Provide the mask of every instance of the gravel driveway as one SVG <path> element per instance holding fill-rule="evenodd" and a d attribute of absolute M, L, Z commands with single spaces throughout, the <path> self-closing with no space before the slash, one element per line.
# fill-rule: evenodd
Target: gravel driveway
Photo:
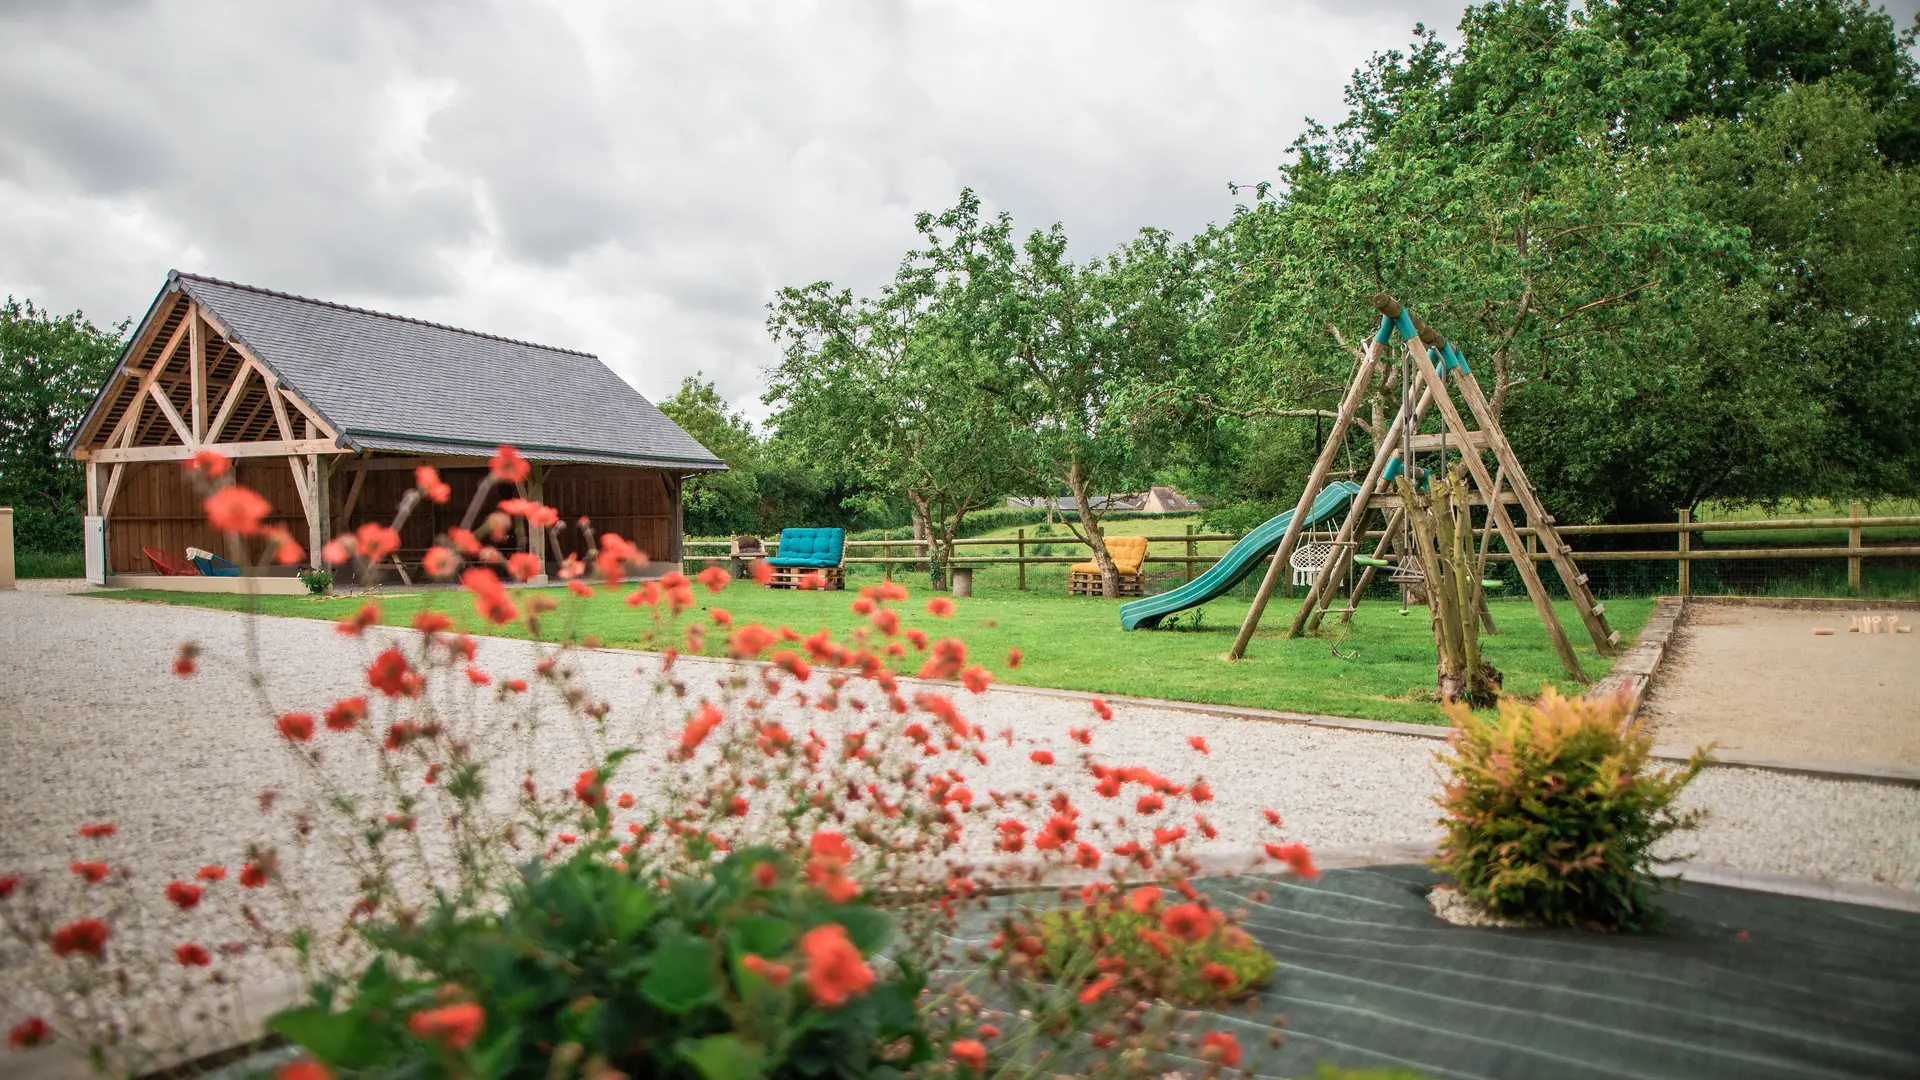
<path fill-rule="evenodd" d="M 271 786 L 298 797 L 306 780 L 290 760 L 244 678 L 244 616 L 203 609 L 92 599 L 44 585 L 0 596 L 0 872 L 56 868 L 74 856 L 78 823 L 113 819 L 143 863 L 173 874 L 212 858 L 231 862 L 256 825 L 258 792 Z M 981 696 L 958 694 L 967 717 L 995 733 L 1006 727 L 1068 749 L 1067 728 L 1093 724 L 1094 749 L 1105 762 L 1142 764 L 1178 779 L 1204 772 L 1218 795 L 1209 815 L 1227 837 L 1253 838 L 1263 806 L 1280 810 L 1290 836 L 1324 850 L 1371 849 L 1404 853 L 1436 840 L 1434 742 L 1393 735 L 1250 721 L 1164 708 L 1117 705 L 1114 723 L 1094 723 L 1084 701 L 996 688 Z M 1729 867 L 1920 889 L 1920 789 L 1728 768 L 1705 773 L 1690 789 L 1689 802 L 1709 809 L 1708 823 L 1673 853 Z M 275 708 L 317 711 L 339 696 L 365 691 L 361 672 L 380 630 L 359 641 L 342 637 L 325 621 L 262 617 L 257 622 L 259 648 L 274 680 L 265 689 Z M 634 674 L 639 654 L 597 651 L 575 654 L 586 682 L 622 716 L 677 733 L 682 712 L 650 709 L 652 680 Z M 1003 747 L 972 779 L 976 789 L 1014 790 L 1036 783 L 1041 768 Z M 479 662 L 498 673 L 525 673 L 533 651 L 525 642 L 488 639 L 481 646 Z M 182 680 L 169 672 L 176 645 L 190 638 L 207 650 L 202 674 Z M 561 745 L 540 766 L 549 782 L 569 781 L 582 765 Z M 619 780 L 624 789 L 645 791 L 647 772 L 669 767 L 649 753 Z M 698 689 L 727 665 L 683 661 L 679 673 Z M 795 729 L 818 726 L 821 715 L 791 705 Z M 1205 735 L 1213 753 L 1203 758 L 1186 745 L 1189 735 Z M 1073 779 L 1093 802 L 1089 777 Z"/>

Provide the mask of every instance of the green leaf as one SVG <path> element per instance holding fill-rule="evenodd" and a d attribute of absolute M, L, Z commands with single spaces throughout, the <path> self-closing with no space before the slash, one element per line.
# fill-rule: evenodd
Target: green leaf
<path fill-rule="evenodd" d="M 769 916 L 747 916 L 736 921 L 731 925 L 741 952 L 757 954 L 765 958 L 777 958 L 788 951 L 795 937 L 795 927 L 786 920 Z"/>
<path fill-rule="evenodd" d="M 698 1069 L 705 1080 L 753 1080 L 764 1073 L 762 1067 L 767 1055 L 765 1047 L 733 1034 L 723 1034 L 697 1040 L 683 1039 L 676 1046 L 681 1055 Z"/>
<path fill-rule="evenodd" d="M 615 890 L 610 899 L 609 920 L 615 939 L 623 941 L 633 938 L 654 916 L 657 906 L 651 894 L 636 884 L 630 884 Z"/>
<path fill-rule="evenodd" d="M 664 937 L 650 957 L 650 969 L 639 987 L 647 999 L 668 1013 L 682 1014 L 714 998 L 714 947 L 710 940 L 676 931 Z"/>
<path fill-rule="evenodd" d="M 377 1063 L 381 1056 L 382 1042 L 378 1029 L 363 1016 L 352 1012 L 335 1013 L 320 1007 L 312 1006 L 274 1014 L 266 1023 L 266 1029 L 307 1050 L 326 1065 L 342 1068 L 364 1068 Z"/>
<path fill-rule="evenodd" d="M 885 946 L 891 938 L 894 924 L 892 918 L 883 912 L 870 907 L 847 907 L 833 910 L 831 919 L 846 928 L 850 940 L 865 954 L 871 954 Z"/>

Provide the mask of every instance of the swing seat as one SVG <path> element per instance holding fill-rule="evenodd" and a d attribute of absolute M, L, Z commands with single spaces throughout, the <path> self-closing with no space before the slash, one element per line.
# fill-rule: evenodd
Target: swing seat
<path fill-rule="evenodd" d="M 1390 581 L 1397 583 L 1424 583 L 1424 573 L 1417 559 L 1410 557 L 1402 557 L 1397 566 L 1390 576 Z"/>
<path fill-rule="evenodd" d="M 1293 582 L 1296 587 L 1310 586 L 1314 578 L 1332 555 L 1336 545 L 1329 541 L 1312 541 L 1296 547 L 1289 557 L 1289 564 L 1293 571 Z"/>
<path fill-rule="evenodd" d="M 1383 568 L 1393 565 L 1389 560 L 1372 556 L 1359 555 L 1355 557 L 1355 562 L 1361 565 L 1378 568 Z"/>
<path fill-rule="evenodd" d="M 241 569 L 228 559 L 196 547 L 190 547 L 185 550 L 188 559 L 202 576 L 215 577 L 241 577 Z"/>

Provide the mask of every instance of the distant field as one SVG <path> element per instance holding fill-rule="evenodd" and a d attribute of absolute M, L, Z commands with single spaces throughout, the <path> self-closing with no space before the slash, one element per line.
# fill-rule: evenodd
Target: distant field
<path fill-rule="evenodd" d="M 1700 534 L 1705 543 L 1726 546 L 1767 546 L 1781 544 L 1796 544 L 1818 546 L 1844 546 L 1848 541 L 1848 529 L 1841 528 L 1804 530 L 1792 529 L 1718 532 L 1709 531 Z M 1850 509 L 1846 503 L 1813 500 L 1802 504 L 1788 504 L 1773 510 L 1757 507 L 1726 508 L 1713 504 L 1704 504 L 1696 515 L 1698 521 L 1744 521 L 1847 517 Z M 1863 514 L 1869 517 L 1920 516 L 1920 500 L 1889 500 L 1864 505 Z M 1920 526 L 1869 528 L 1863 530 L 1863 542 L 1920 541 Z"/>

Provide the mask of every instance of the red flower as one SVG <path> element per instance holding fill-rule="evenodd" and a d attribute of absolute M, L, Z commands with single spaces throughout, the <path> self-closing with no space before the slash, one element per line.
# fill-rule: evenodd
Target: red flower
<path fill-rule="evenodd" d="M 1023 659 L 1023 653 L 1018 647 L 1008 649 L 1006 662 L 1009 669 L 1016 669 L 1020 667 Z"/>
<path fill-rule="evenodd" d="M 322 558 L 327 564 L 336 566 L 349 562 L 352 557 L 352 553 L 345 543 L 339 538 L 335 538 L 324 543 L 321 549 Z"/>
<path fill-rule="evenodd" d="M 1216 962 L 1210 962 L 1203 966 L 1200 973 L 1202 979 L 1221 991 L 1230 990 L 1239 980 L 1232 970 L 1224 965 Z"/>
<path fill-rule="evenodd" d="M 200 449 L 191 458 L 181 463 L 186 469 L 204 472 L 210 479 L 217 479 L 227 474 L 231 461 L 223 454 L 213 449 Z"/>
<path fill-rule="evenodd" d="M 912 646 L 918 651 L 926 651 L 928 640 L 926 634 L 920 630 L 915 628 L 906 630 L 904 635 Z"/>
<path fill-rule="evenodd" d="M 1164 932 L 1178 939 L 1191 943 L 1205 938 L 1212 931 L 1213 923 L 1207 910 L 1195 903 L 1182 903 L 1171 907 L 1163 914 L 1161 927 Z"/>
<path fill-rule="evenodd" d="M 166 898 L 181 910 L 187 910 L 197 906 L 201 899 L 203 890 L 200 886 L 182 881 L 176 880 L 169 883 L 165 889 Z"/>
<path fill-rule="evenodd" d="M 478 540 L 471 531 L 458 527 L 452 527 L 447 532 L 448 538 L 460 553 L 469 557 L 478 556 L 482 549 Z"/>
<path fill-rule="evenodd" d="M 1282 823 L 1280 815 L 1270 807 L 1261 811 L 1269 824 L 1275 827 L 1280 827 Z"/>
<path fill-rule="evenodd" d="M 1098 867 L 1102 858 L 1101 852 L 1095 847 L 1089 844 L 1082 842 L 1077 845 L 1075 861 L 1078 866 L 1087 869 L 1094 869 Z"/>
<path fill-rule="evenodd" d="M 1319 873 L 1312 861 L 1309 851 L 1303 844 L 1280 845 L 1268 843 L 1264 845 L 1267 856 L 1287 863 L 1293 872 L 1304 878 L 1316 878 Z"/>
<path fill-rule="evenodd" d="M 524 679 L 518 678 L 511 678 L 504 681 L 502 685 L 506 689 L 514 693 L 521 693 L 525 692 L 527 688 L 527 684 Z"/>
<path fill-rule="evenodd" d="M 1091 741 L 1091 728 L 1071 728 L 1069 731 L 1070 738 L 1074 741 L 1086 745 L 1090 745 Z"/>
<path fill-rule="evenodd" d="M 524 481 L 530 473 L 530 465 L 511 445 L 499 445 L 496 454 L 489 460 L 491 475 L 497 480 L 517 484 Z"/>
<path fill-rule="evenodd" d="M 573 790 L 577 800 L 590 807 L 603 805 L 605 800 L 604 787 L 596 770 L 590 769 L 580 772 Z"/>
<path fill-rule="evenodd" d="M 325 711 L 323 718 L 326 729 L 337 731 L 351 731 L 368 713 L 368 700 L 363 694 L 338 700 Z"/>
<path fill-rule="evenodd" d="M 422 567 L 425 572 L 436 579 L 444 579 L 452 576 L 459 567 L 459 557 L 451 550 L 443 546 L 435 545 L 426 552 L 422 560 Z"/>
<path fill-rule="evenodd" d="M 798 680 L 803 682 L 809 679 L 812 667 L 793 650 L 778 650 L 769 657 L 770 662 L 782 668 Z"/>
<path fill-rule="evenodd" d="M 21 875 L 0 876 L 0 899 L 9 898 L 18 888 L 22 881 Z"/>
<path fill-rule="evenodd" d="M 32 1048 L 50 1041 L 52 1034 L 49 1025 L 38 1015 L 30 1017 L 11 1028 L 8 1035 L 8 1045 L 10 1049 L 19 1050 Z"/>
<path fill-rule="evenodd" d="M 987 1050 L 983 1043 L 974 1039 L 958 1039 L 950 1046 L 950 1055 L 952 1060 L 975 1071 L 984 1071 L 987 1063 Z"/>
<path fill-rule="evenodd" d="M 1201 1058 L 1215 1065 L 1231 1068 L 1238 1066 L 1242 1058 L 1242 1049 L 1234 1036 L 1227 1033 L 1215 1031 L 1205 1033 L 1201 1039 Z"/>
<path fill-rule="evenodd" d="M 760 586 L 766 586 L 772 581 L 774 574 L 774 568 L 766 560 L 762 559 L 754 562 L 751 569 L 753 580 Z"/>
<path fill-rule="evenodd" d="M 1104 797 L 1112 798 L 1118 795 L 1122 789 L 1122 783 L 1117 776 L 1108 775 L 1099 780 L 1095 785 L 1096 792 Z"/>
<path fill-rule="evenodd" d="M 105 862 L 93 861 L 84 862 L 76 861 L 70 863 L 69 868 L 72 873 L 83 878 L 88 884 L 93 884 L 105 879 L 110 873 L 110 867 Z"/>
<path fill-rule="evenodd" d="M 964 670 L 961 674 L 962 681 L 968 690 L 976 694 L 984 692 L 990 685 L 992 681 L 991 675 L 983 666 L 976 664 Z"/>
<path fill-rule="evenodd" d="M 724 629 L 732 629 L 732 614 L 726 609 L 714 608 L 709 611 L 709 617 L 715 625 Z"/>
<path fill-rule="evenodd" d="M 509 574 L 517 581 L 524 582 L 543 572 L 544 568 L 541 559 L 531 553 L 521 552 L 508 557 L 507 566 Z"/>
<path fill-rule="evenodd" d="M 226 868 L 218 865 L 209 864 L 196 871 L 195 875 L 197 879 L 209 882 L 216 882 L 224 879 L 227 873 Z"/>
<path fill-rule="evenodd" d="M 211 956 L 207 949 L 197 944 L 187 943 L 177 947 L 175 951 L 176 961 L 183 966 L 208 966 L 211 962 Z"/>
<path fill-rule="evenodd" d="M 1089 700 L 1093 711 L 1104 721 L 1110 721 L 1113 717 L 1112 710 L 1103 699 L 1096 697 Z"/>
<path fill-rule="evenodd" d="M 731 580 L 731 575 L 724 568 L 717 566 L 711 566 L 697 573 L 696 579 L 712 593 L 717 594 L 724 591 Z"/>
<path fill-rule="evenodd" d="M 1030 759 L 1033 763 L 1041 765 L 1053 765 L 1055 760 L 1053 755 L 1050 751 L 1044 750 L 1036 750 L 1030 755 Z"/>
<path fill-rule="evenodd" d="M 377 655 L 367 670 L 367 680 L 370 687 L 390 697 L 418 697 L 424 685 L 423 679 L 412 669 L 408 660 L 398 647 L 390 647 Z"/>
<path fill-rule="evenodd" d="M 364 604 L 351 615 L 336 622 L 336 632 L 346 636 L 360 636 L 367 626 L 378 623 L 382 612 L 377 604 L 370 602 Z"/>
<path fill-rule="evenodd" d="M 397 551 L 400 546 L 400 536 L 393 528 L 379 523 L 369 522 L 356 529 L 355 537 L 359 555 L 369 563 L 376 563 Z"/>
<path fill-rule="evenodd" d="M 305 549 L 282 528 L 278 526 L 263 528 L 263 534 L 273 546 L 272 557 L 277 564 L 290 566 L 299 564 L 305 560 Z"/>
<path fill-rule="evenodd" d="M 468 1047 L 484 1028 L 485 1014 L 481 1006 L 473 1003 L 458 1003 L 414 1013 L 408 1020 L 408 1028 L 415 1035 L 424 1040 L 436 1042 L 457 1051 Z"/>
<path fill-rule="evenodd" d="M 1119 983 L 1119 976 L 1111 973 L 1101 976 L 1085 988 L 1078 997 L 1081 1004 L 1092 1004 Z"/>
<path fill-rule="evenodd" d="M 1210 753 L 1207 741 L 1203 736 L 1189 736 L 1188 743 L 1191 747 L 1204 755 Z"/>
<path fill-rule="evenodd" d="M 868 991 L 875 982 L 875 974 L 848 937 L 845 928 L 838 923 L 828 922 L 809 930 L 800 940 L 800 950 L 806 961 L 805 981 L 808 992 L 815 1004 L 828 1009 L 836 1008 Z"/>
<path fill-rule="evenodd" d="M 97 918 L 83 918 L 56 929 L 51 936 L 50 944 L 55 955 L 63 958 L 76 953 L 87 955 L 97 960 L 102 958 L 104 946 L 109 937 L 109 931 L 105 922 Z"/>
<path fill-rule="evenodd" d="M 221 489 L 203 501 L 203 507 L 211 524 L 220 531 L 249 535 L 257 533 L 271 508 L 267 500 L 252 490 L 235 484 Z"/>
<path fill-rule="evenodd" d="M 506 594 L 504 586 L 493 572 L 483 567 L 472 567 L 461 575 L 461 584 L 474 594 L 476 611 L 489 621 L 499 625 L 517 618 L 518 610 Z"/>
<path fill-rule="evenodd" d="M 250 862 L 244 865 L 238 876 L 238 880 L 241 886 L 247 888 L 256 888 L 268 883 L 268 874 L 266 868 L 258 863 Z"/>
<path fill-rule="evenodd" d="M 472 665 L 467 665 L 463 671 L 471 683 L 478 686 L 486 686 L 492 682 L 492 677 L 480 669 Z"/>
<path fill-rule="evenodd" d="M 1189 789 L 1190 796 L 1197 804 L 1212 801 L 1213 794 L 1207 782 L 1203 780 L 1197 780 Z"/>
<path fill-rule="evenodd" d="M 756 954 L 748 953 L 742 959 L 742 967 L 749 972 L 764 979 L 775 987 L 783 986 L 790 980 L 791 969 L 787 964 L 773 963 Z"/>
<path fill-rule="evenodd" d="M 1128 906 L 1135 912 L 1144 914 L 1150 911 L 1159 903 L 1163 892 L 1156 886 L 1148 885 L 1133 889 L 1127 895 Z"/>
<path fill-rule="evenodd" d="M 981 1024 L 977 1030 L 981 1038 L 986 1039 L 996 1038 L 1001 1034 L 1000 1030 L 995 1026 L 991 1024 Z"/>
<path fill-rule="evenodd" d="M 194 657 L 187 654 L 183 651 L 174 661 L 173 670 L 176 675 L 182 677 L 191 677 L 197 672 L 197 663 Z"/>
<path fill-rule="evenodd" d="M 1149 815 L 1159 811 L 1164 806 L 1164 800 L 1158 794 L 1148 793 L 1139 797 L 1136 803 L 1136 812 L 1142 815 Z"/>
<path fill-rule="evenodd" d="M 412 620 L 412 624 L 416 630 L 429 635 L 451 629 L 453 625 L 451 618 L 442 612 L 424 610 L 416 613 Z"/>
<path fill-rule="evenodd" d="M 280 716 L 276 721 L 276 728 L 288 741 L 299 742 L 310 741 L 314 732 L 314 719 L 310 713 L 290 713 Z"/>
<path fill-rule="evenodd" d="M 83 838 L 92 839 L 104 838 L 114 836 L 117 832 L 117 825 L 113 823 L 95 823 L 93 824 L 84 824 L 78 828 L 78 835 Z"/>
<path fill-rule="evenodd" d="M 282 1066 L 274 1073 L 273 1080 L 333 1080 L 332 1073 L 322 1064 L 311 1058 L 303 1058 Z"/>
<path fill-rule="evenodd" d="M 933 597 L 927 602 L 926 607 L 928 613 L 937 617 L 944 617 L 951 616 L 955 606 L 952 600 L 946 597 Z"/>
<path fill-rule="evenodd" d="M 699 710 L 689 719 L 682 732 L 679 749 L 679 754 L 684 757 L 692 754 L 698 747 L 725 718 L 717 707 L 707 702 L 702 702 Z"/>
<path fill-rule="evenodd" d="M 434 467 L 423 465 L 415 468 L 415 478 L 416 486 L 425 497 L 437 504 L 445 504 L 450 499 L 451 487 L 442 480 Z"/>

